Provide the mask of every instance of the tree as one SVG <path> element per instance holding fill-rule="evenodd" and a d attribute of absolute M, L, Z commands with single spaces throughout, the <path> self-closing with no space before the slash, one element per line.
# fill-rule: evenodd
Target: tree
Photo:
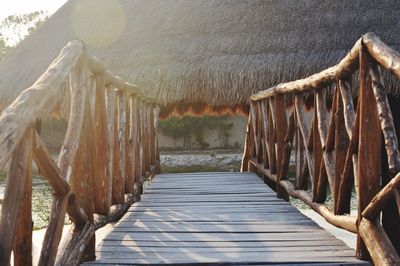
<path fill-rule="evenodd" d="M 0 59 L 10 50 L 25 38 L 31 34 L 45 22 L 48 18 L 47 12 L 43 11 L 35 11 L 30 13 L 17 15 L 10 15 L 0 22 Z"/>

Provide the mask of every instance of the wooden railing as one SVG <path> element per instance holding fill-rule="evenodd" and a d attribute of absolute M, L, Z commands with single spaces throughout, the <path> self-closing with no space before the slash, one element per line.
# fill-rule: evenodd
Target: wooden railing
<path fill-rule="evenodd" d="M 8 265 L 13 250 L 14 265 L 32 265 L 32 218 L 31 214 L 32 172 L 32 161 L 36 164 L 42 176 L 46 178 L 53 191 L 53 200 L 51 214 L 47 230 L 43 241 L 39 265 L 75 265 L 82 261 L 95 259 L 95 230 L 112 221 L 118 220 L 133 202 L 139 199 L 143 183 L 143 176 L 159 171 L 159 155 L 157 137 L 157 128 L 159 108 L 153 100 L 142 95 L 136 86 L 125 82 L 113 75 L 96 59 L 85 51 L 84 45 L 79 41 L 73 41 L 65 46 L 43 75 L 29 88 L 23 91 L 11 105 L 4 110 L 0 118 L 0 169 L 8 168 L 5 195 L 1 208 L 0 229 L 0 265 Z M 34 127 L 35 121 L 51 110 L 54 102 L 67 89 L 69 97 L 65 100 L 70 110 L 66 135 L 57 162 L 55 162 Z M 59 249 L 66 212 L 74 224 L 65 242 Z"/>
<path fill-rule="evenodd" d="M 400 110 L 398 104 L 390 105 L 384 85 L 381 69 L 393 79 L 400 79 L 400 55 L 382 42 L 376 35 L 369 33 L 361 38 L 339 64 L 304 79 L 281 84 L 251 96 L 251 107 L 248 124 L 245 148 L 241 170 L 257 172 L 267 177 L 266 182 L 275 187 L 278 197 L 286 199 L 290 196 L 300 199 L 325 218 L 329 223 L 357 234 L 357 258 L 368 259 L 370 255 L 375 265 L 400 265 L 399 251 L 400 173 L 400 157 L 398 144 L 399 124 L 394 123 L 391 109 Z M 350 203 L 354 185 L 357 198 L 358 216 L 350 216 Z M 332 194 L 333 206 L 326 203 L 328 189 Z M 289 167 L 293 148 L 294 170 Z M 294 171 L 294 177 L 288 177 L 288 171 Z M 305 111 L 307 106 L 313 109 L 309 112 Z M 311 192 L 306 190 L 311 183 Z"/>

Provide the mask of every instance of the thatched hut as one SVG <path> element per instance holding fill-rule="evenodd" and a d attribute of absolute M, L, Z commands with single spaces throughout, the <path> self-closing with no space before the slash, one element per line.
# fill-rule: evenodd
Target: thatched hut
<path fill-rule="evenodd" d="M 46 68 L 68 41 L 78 38 L 85 42 L 88 50 L 102 61 L 116 74 L 137 85 L 165 106 L 164 111 L 168 112 L 178 108 L 179 112 L 212 110 L 240 110 L 245 105 L 250 94 L 278 83 L 306 76 L 336 63 L 363 33 L 373 31 L 392 47 L 400 47 L 400 1 L 388 0 L 378 1 L 356 0 L 351 1 L 321 0 L 137 0 L 70 0 L 37 31 L 25 40 L 0 63 L 0 82 L 1 106 L 8 104 L 24 89 L 31 85 Z M 63 98 L 60 94 L 60 103 Z"/>

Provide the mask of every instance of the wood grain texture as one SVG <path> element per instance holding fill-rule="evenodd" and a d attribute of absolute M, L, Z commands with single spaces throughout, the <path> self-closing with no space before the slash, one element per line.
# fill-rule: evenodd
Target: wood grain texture
<path fill-rule="evenodd" d="M 354 251 L 316 225 L 315 223 L 285 201 L 274 197 L 275 193 L 265 185 L 255 174 L 245 173 L 193 173 L 189 174 L 167 174 L 157 175 L 142 196 L 142 201 L 135 203 L 102 242 L 99 247 L 96 261 L 88 263 L 93 265 L 116 264 L 177 264 L 194 265 L 201 264 L 214 265 L 261 264 L 277 263 L 295 265 L 299 264 L 324 263 L 331 265 L 345 265 L 350 262 L 354 265 L 365 263 L 354 258 Z"/>

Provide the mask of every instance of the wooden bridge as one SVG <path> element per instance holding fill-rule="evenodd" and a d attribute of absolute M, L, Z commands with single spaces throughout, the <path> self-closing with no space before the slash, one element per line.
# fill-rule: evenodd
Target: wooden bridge
<path fill-rule="evenodd" d="M 98 248 L 95 261 L 90 265 L 119 264 L 178 264 L 237 265 L 294 264 L 298 265 L 320 263 L 328 263 L 325 265 L 350 265 L 367 264 L 354 258 L 354 251 L 325 231 L 287 202 L 276 198 L 275 192 L 268 188 L 257 175 L 248 173 L 229 173 L 159 174 L 142 196 L 142 201 L 134 204 L 123 218 L 116 225 L 111 233 L 107 235 Z"/>
<path fill-rule="evenodd" d="M 159 107 L 155 100 L 147 97 L 134 85 L 125 82 L 111 73 L 95 58 L 86 52 L 82 43 L 78 41 L 69 43 L 41 77 L 6 109 L 0 117 L 0 169 L 8 169 L 6 189 L 0 217 L 0 265 L 8 265 L 13 254 L 14 265 L 32 265 L 32 216 L 31 212 L 32 166 L 33 161 L 53 189 L 53 202 L 50 219 L 42 247 L 39 265 L 76 265 L 83 262 L 98 264 L 250 264 L 265 265 L 278 264 L 351 265 L 364 263 L 357 259 L 370 260 L 376 265 L 400 265 L 400 232 L 398 227 L 400 207 L 400 156 L 398 144 L 399 123 L 391 114 L 400 109 L 390 104 L 384 87 L 383 74 L 394 80 L 400 79 L 400 56 L 372 33 L 362 37 L 339 64 L 302 80 L 284 83 L 253 95 L 250 100 L 250 113 L 241 173 L 209 173 L 156 175 L 160 170 L 157 130 Z M 49 154 L 34 126 L 36 120 L 47 114 L 56 95 L 65 92 L 69 111 L 68 127 L 57 163 Z M 332 224 L 357 235 L 357 247 L 355 252 L 317 226 L 286 202 L 290 196 L 300 199 Z M 95 230 L 122 217 L 117 226 L 95 250 Z M 67 238 L 60 244 L 66 213 L 74 225 Z M 349 215 L 351 194 L 356 192 L 358 216 Z M 152 178 L 157 176 L 142 196 L 144 177 Z M 288 175 L 291 154 L 296 158 L 294 174 Z M 328 190 L 332 195 L 333 205 L 326 203 Z M 307 122 L 306 112 L 313 114 L 311 122 Z M 266 187 L 261 180 L 265 181 L 273 190 Z"/>

